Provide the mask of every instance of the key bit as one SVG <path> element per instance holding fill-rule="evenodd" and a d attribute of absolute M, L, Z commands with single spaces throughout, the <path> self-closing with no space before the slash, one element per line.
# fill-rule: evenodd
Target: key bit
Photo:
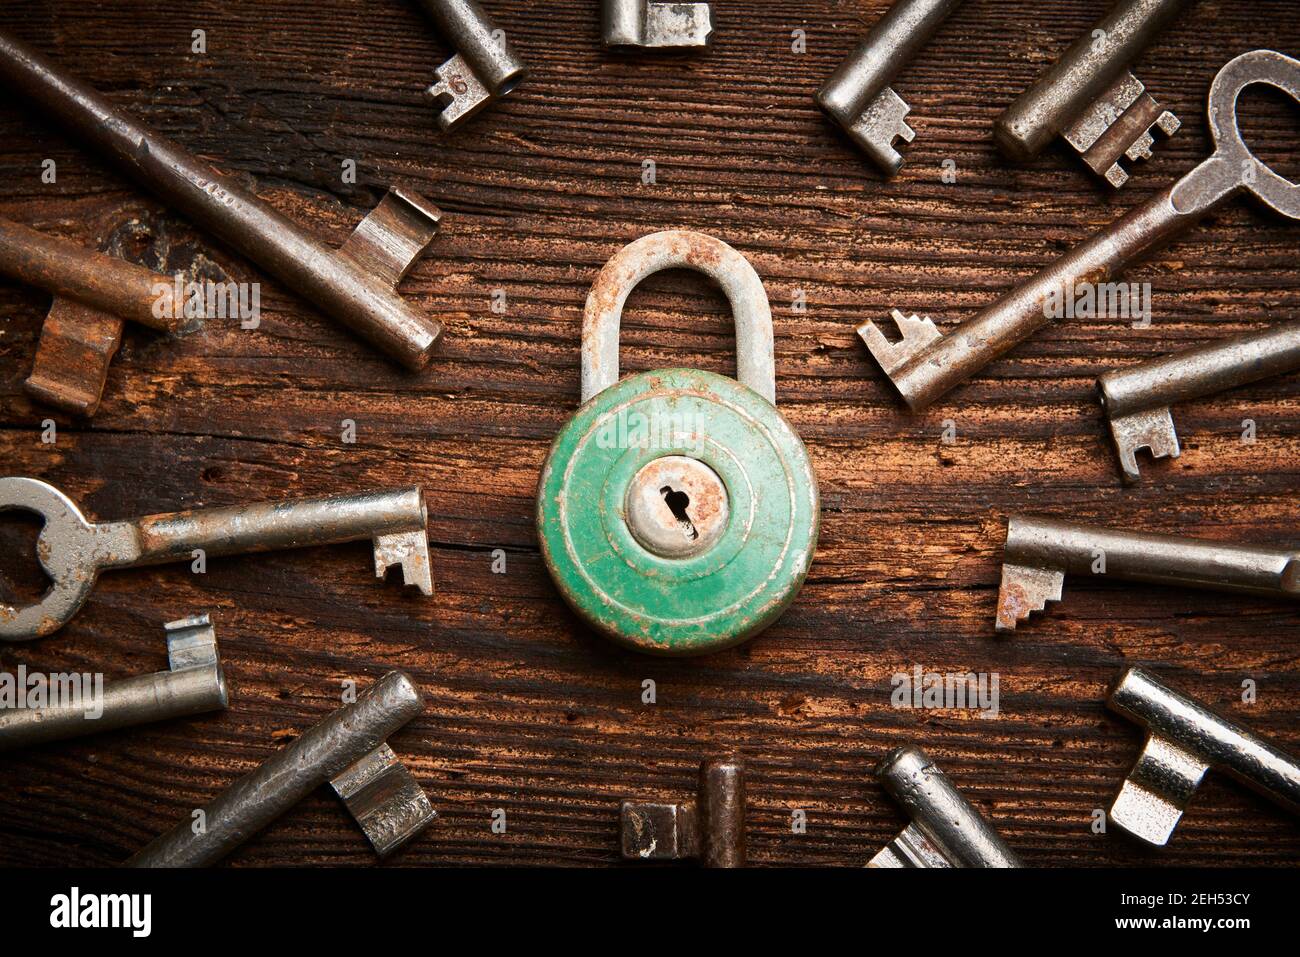
<path fill-rule="evenodd" d="M 1095 574 L 1120 579 L 1294 599 L 1300 599 L 1300 552 L 1234 544 L 1146 532 L 1138 532 L 1069 523 L 1046 518 L 1013 516 L 1009 517 L 996 622 L 997 631 L 1011 631 L 1032 612 L 1044 610 L 1049 601 L 1060 601 L 1065 574 Z"/>
<path fill-rule="evenodd" d="M 457 50 L 455 55 L 434 71 L 437 82 L 427 90 L 441 109 L 437 120 L 443 130 L 452 130 L 496 99 L 507 95 L 526 77 L 527 67 L 515 53 L 504 31 L 497 29 L 475 0 L 420 0 L 422 6 L 434 22 L 439 31 Z"/>
<path fill-rule="evenodd" d="M 1076 41 L 1049 70 L 1011 104 L 995 123 L 995 139 L 1007 157 L 1023 162 L 1039 154 L 1057 135 L 1063 137 L 1095 173 L 1118 189 L 1130 178 L 1120 164 L 1121 158 L 1133 161 L 1149 159 L 1154 142 L 1153 130 L 1170 137 L 1181 125 L 1175 115 L 1161 108 L 1127 68 L 1158 33 L 1164 29 L 1191 0 L 1120 0 L 1106 17 Z"/>
<path fill-rule="evenodd" d="M 878 166 L 888 176 L 896 175 L 904 160 L 892 144 L 898 139 L 911 143 L 915 134 L 905 121 L 910 108 L 890 85 L 962 0 L 898 0 L 872 28 L 864 39 L 821 88 L 816 97 L 818 104 Z"/>
<path fill-rule="evenodd" d="M 196 549 L 211 557 L 371 539 L 377 576 L 383 578 L 391 565 L 402 565 L 405 583 L 418 586 L 424 595 L 433 594 L 426 534 L 427 513 L 420 487 L 191 510 L 92 524 L 68 497 L 47 483 L 28 477 L 0 477 L 0 513 L 14 509 L 34 513 L 45 520 L 37 542 L 37 557 L 52 584 L 36 604 L 16 606 L 0 602 L 0 641 L 28 640 L 50 634 L 71 619 L 86 600 L 101 571 L 191 560 Z"/>
<path fill-rule="evenodd" d="M 746 866 L 744 818 L 746 804 L 743 762 L 735 758 L 709 759 L 701 765 L 698 799 L 675 803 L 650 803 L 626 801 L 621 805 L 622 857 L 628 860 L 676 860 L 699 859 L 705 867 L 733 868 Z"/>
<path fill-rule="evenodd" d="M 1212 343 L 1103 374 L 1097 381 L 1099 398 L 1110 423 L 1111 432 L 1125 481 L 1136 482 L 1140 476 L 1136 453 L 1145 447 L 1154 458 L 1180 456 L 1179 444 L 1169 404 L 1198 398 L 1300 368 L 1300 320 Z"/>
<path fill-rule="evenodd" d="M 347 705 L 339 708 L 239 780 L 202 809 L 201 828 L 189 813 L 175 827 L 154 840 L 126 863 L 134 867 L 199 867 L 214 864 L 328 781 L 357 820 L 381 859 L 417 836 L 437 818 L 423 789 L 387 746 L 387 738 L 423 712 L 423 696 L 408 675 L 393 670 Z"/>
<path fill-rule="evenodd" d="M 858 334 L 872 355 L 887 375 L 892 374 L 932 344 L 944 337 L 928 317 L 906 316 L 896 309 L 891 311 L 891 318 L 901 338 L 896 342 L 891 342 L 871 319 L 864 322 L 857 328 Z"/>
<path fill-rule="evenodd" d="M 206 614 L 166 623 L 165 628 L 170 670 L 112 682 L 103 687 L 99 702 L 88 701 L 89 690 L 83 687 L 78 701 L 65 699 L 41 708 L 0 711 L 0 752 L 158 721 L 227 709 L 228 701 L 226 680 L 219 658 L 215 633 Z"/>
<path fill-rule="evenodd" d="M 602 0 L 603 40 L 606 47 L 675 48 L 707 47 L 712 39 L 713 29 L 710 4 L 705 2 L 689 3 L 658 2 L 654 0 Z"/>
<path fill-rule="evenodd" d="M 867 866 L 873 868 L 1015 868 L 1023 866 L 1019 858 L 922 749 L 912 746 L 895 749 L 878 765 L 875 774 L 882 785 L 902 806 L 912 821 L 893 841 L 874 856 Z"/>
<path fill-rule="evenodd" d="M 1169 840 L 1207 770 L 1214 769 L 1225 773 L 1291 812 L 1300 815 L 1300 761 L 1192 699 L 1174 691 L 1144 669 L 1136 667 L 1123 671 L 1107 697 L 1107 707 L 1143 727 L 1148 732 L 1142 751 L 1107 813 L 1110 821 L 1136 837 L 1152 845 L 1164 846 Z"/>

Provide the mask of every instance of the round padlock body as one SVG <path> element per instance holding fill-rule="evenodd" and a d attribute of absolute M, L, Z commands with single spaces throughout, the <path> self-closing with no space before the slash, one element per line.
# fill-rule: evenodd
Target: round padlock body
<path fill-rule="evenodd" d="M 669 369 L 633 375 L 602 391 L 580 408 L 555 438 L 542 472 L 537 505 L 538 532 L 546 565 L 567 602 L 595 628 L 612 639 L 637 650 L 664 655 L 695 655 L 721 650 L 752 637 L 779 617 L 804 583 L 820 531 L 817 481 L 802 441 L 772 404 L 734 379 L 699 370 Z"/>

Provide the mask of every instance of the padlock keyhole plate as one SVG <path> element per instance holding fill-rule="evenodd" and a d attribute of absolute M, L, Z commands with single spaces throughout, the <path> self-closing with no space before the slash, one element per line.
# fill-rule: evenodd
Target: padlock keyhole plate
<path fill-rule="evenodd" d="M 726 529 L 730 513 L 729 497 L 725 484 L 715 471 L 703 462 L 686 455 L 667 455 L 653 460 L 642 467 L 629 484 L 625 501 L 625 519 L 635 540 L 648 551 L 663 558 L 688 558 L 702 553 L 712 546 Z"/>

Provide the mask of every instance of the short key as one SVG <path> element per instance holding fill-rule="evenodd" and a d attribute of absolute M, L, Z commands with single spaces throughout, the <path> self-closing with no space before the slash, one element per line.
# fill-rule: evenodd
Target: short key
<path fill-rule="evenodd" d="M 1180 455 L 1179 442 L 1169 407 L 1171 403 L 1205 396 L 1300 368 L 1300 321 L 1291 321 L 1257 332 L 1224 340 L 1105 373 L 1098 380 L 1098 394 L 1108 419 L 1124 478 L 1134 483 L 1140 476 L 1135 452 L 1147 447 L 1155 458 Z"/>
<path fill-rule="evenodd" d="M 618 48 L 682 48 L 707 47 L 712 38 L 713 26 L 710 5 L 706 2 L 680 3 L 655 0 L 602 0 L 602 29 L 604 46 Z"/>
<path fill-rule="evenodd" d="M 1017 868 L 1022 866 L 1021 860 L 922 749 L 910 746 L 895 749 L 878 766 L 875 773 L 884 788 L 903 806 L 912 821 L 895 839 L 868 862 L 870 868 Z"/>
<path fill-rule="evenodd" d="M 64 699 L 41 708 L 0 710 L 0 752 L 127 727 L 226 709 L 228 705 L 227 684 L 219 657 L 215 632 L 207 614 L 170 622 L 165 625 L 169 665 L 166 671 L 113 681 L 104 686 L 98 702 L 87 702 L 84 686 L 79 700 Z"/>
<path fill-rule="evenodd" d="M 911 107 L 889 86 L 962 0 L 899 0 L 873 26 L 865 38 L 820 89 L 816 97 L 818 104 L 881 169 L 888 176 L 896 174 L 904 161 L 892 144 L 897 137 L 911 143 L 915 133 L 904 120 Z"/>
<path fill-rule="evenodd" d="M 1164 534 L 1082 525 L 1045 518 L 1014 516 L 1009 517 L 996 621 L 997 631 L 1014 631 L 1017 622 L 1061 599 L 1065 574 L 1074 573 L 1300 600 L 1300 551 L 1241 545 Z"/>
<path fill-rule="evenodd" d="M 1118 189 L 1130 178 L 1118 162 L 1124 158 L 1135 161 L 1149 158 L 1154 141 L 1153 128 L 1170 137 L 1181 126 L 1175 115 L 1161 108 L 1127 67 L 1148 43 L 1176 17 L 1192 0 L 1120 0 L 1106 17 L 1073 44 L 1051 68 L 1009 106 L 995 123 L 995 140 L 1008 157 L 1025 162 L 1040 152 L 1059 134 L 1081 155 L 1090 169 Z"/>
<path fill-rule="evenodd" d="M 1142 668 L 1130 668 L 1123 672 L 1108 694 L 1107 707 L 1146 728 L 1147 738 L 1140 755 L 1108 811 L 1110 821 L 1148 844 L 1159 846 L 1166 844 L 1207 770 L 1217 769 L 1300 816 L 1300 761 L 1192 699 L 1172 690 Z"/>
<path fill-rule="evenodd" d="M 856 331 L 911 409 L 919 411 L 1049 323 L 1045 304 L 1051 297 L 1082 284 L 1105 282 L 1140 257 L 1176 237 L 1240 192 L 1249 193 L 1265 206 L 1293 220 L 1300 219 L 1300 185 L 1290 183 L 1253 156 L 1242 140 L 1235 111 L 1239 93 L 1255 82 L 1271 85 L 1300 100 L 1300 61 L 1272 51 L 1258 50 L 1240 55 L 1222 67 L 1212 83 L 1208 100 L 1209 127 L 1217 148 L 1212 156 L 1181 179 L 1032 277 L 976 316 L 946 335 L 941 334 L 929 318 L 907 317 L 896 310 L 891 314 L 903 341 L 890 342 L 872 320 L 863 323 Z"/>
<path fill-rule="evenodd" d="M 437 82 L 427 90 L 443 108 L 437 118 L 442 130 L 451 130 L 497 99 L 510 93 L 526 76 L 527 67 L 514 51 L 504 31 L 496 28 L 475 0 L 420 0 L 421 5 L 432 19 L 443 37 L 455 47 L 457 54 L 435 71 Z"/>
<path fill-rule="evenodd" d="M 387 743 L 387 738 L 423 712 L 424 698 L 408 674 L 395 670 L 384 675 L 350 703 L 329 714 L 213 799 L 198 816 L 188 814 L 171 830 L 159 836 L 126 863 L 132 867 L 200 867 L 214 864 L 297 804 L 318 787 L 328 782 L 365 833 L 379 857 L 385 857 L 423 832 L 438 817 L 423 789 Z"/>
<path fill-rule="evenodd" d="M 37 543 L 37 557 L 53 583 L 36 605 L 16 606 L 0 603 L 0 641 L 28 640 L 50 634 L 70 620 L 88 596 L 100 571 L 190 560 L 196 550 L 214 556 L 333 544 L 372 538 L 376 575 L 383 578 L 390 566 L 401 565 L 406 585 L 417 585 L 423 594 L 432 595 L 424 500 L 419 487 L 158 514 L 118 522 L 90 523 L 64 494 L 47 483 L 28 477 L 0 477 L 0 512 L 15 510 L 33 512 L 46 520 Z"/>

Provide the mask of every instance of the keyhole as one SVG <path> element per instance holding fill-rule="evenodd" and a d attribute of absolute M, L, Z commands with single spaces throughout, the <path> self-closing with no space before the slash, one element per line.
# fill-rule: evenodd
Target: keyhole
<path fill-rule="evenodd" d="M 690 501 L 688 494 L 674 489 L 670 486 L 664 486 L 660 490 L 667 506 L 682 527 L 684 533 L 688 539 L 693 540 L 698 539 L 698 532 L 687 512 Z"/>

